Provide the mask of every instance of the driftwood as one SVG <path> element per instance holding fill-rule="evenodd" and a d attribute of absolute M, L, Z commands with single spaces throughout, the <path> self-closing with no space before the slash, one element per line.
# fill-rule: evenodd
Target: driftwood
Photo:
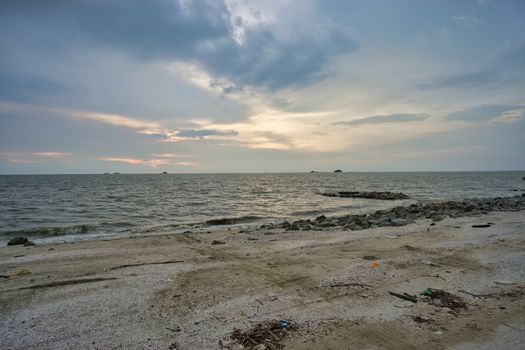
<path fill-rule="evenodd" d="M 417 298 L 416 296 L 411 295 L 407 293 L 401 294 L 389 291 L 389 294 L 397 297 L 404 300 L 409 301 L 416 303 L 418 299 Z"/>
<path fill-rule="evenodd" d="M 185 261 L 179 260 L 168 260 L 170 261 L 152 262 L 142 263 L 130 264 L 120 265 L 115 267 L 109 268 L 109 270 L 113 270 L 130 267 L 144 266 L 147 265 L 159 265 L 164 264 L 181 263 Z"/>
<path fill-rule="evenodd" d="M 89 283 L 104 281 L 115 280 L 118 278 L 114 277 L 108 277 L 106 278 L 101 277 L 97 278 L 83 279 L 78 279 L 58 281 L 40 284 L 32 285 L 32 286 L 17 288 L 21 290 L 30 289 L 37 289 L 53 287 L 71 285 Z"/>
<path fill-rule="evenodd" d="M 339 283 L 331 284 L 329 287 L 333 288 L 338 287 L 352 286 L 356 286 L 368 288 L 372 288 L 372 286 L 370 285 L 353 282 L 349 282 L 347 283 Z"/>

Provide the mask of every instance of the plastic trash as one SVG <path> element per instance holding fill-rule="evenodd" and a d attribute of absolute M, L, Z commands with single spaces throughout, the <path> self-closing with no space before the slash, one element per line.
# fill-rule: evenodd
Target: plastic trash
<path fill-rule="evenodd" d="M 437 267 L 440 265 L 436 263 L 431 261 L 424 261 L 423 264 L 430 266 Z"/>
<path fill-rule="evenodd" d="M 371 261 L 370 268 L 375 269 L 379 267 L 380 266 L 378 262 L 377 261 L 373 261 L 372 263 Z"/>
<path fill-rule="evenodd" d="M 421 293 L 421 295 L 428 296 L 432 296 L 433 294 L 432 290 L 429 289 L 425 290 L 425 291 Z"/>
<path fill-rule="evenodd" d="M 281 329 L 285 329 L 289 327 L 289 322 L 285 320 L 281 320 L 279 323 L 279 325 Z"/>

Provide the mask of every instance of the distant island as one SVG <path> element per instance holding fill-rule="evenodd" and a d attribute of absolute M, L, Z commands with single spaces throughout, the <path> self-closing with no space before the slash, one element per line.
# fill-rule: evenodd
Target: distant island
<path fill-rule="evenodd" d="M 342 170 L 338 169 L 333 171 L 335 172 L 333 173 L 342 173 Z"/>

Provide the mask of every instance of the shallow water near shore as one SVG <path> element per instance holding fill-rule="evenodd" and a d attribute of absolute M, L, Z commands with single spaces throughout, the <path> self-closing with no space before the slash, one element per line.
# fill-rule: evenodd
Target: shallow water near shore
<path fill-rule="evenodd" d="M 241 226 L 314 217 L 322 214 L 329 215 L 360 214 L 411 203 L 415 200 L 428 201 L 517 195 L 525 186 L 521 172 L 405 172 L 401 173 L 306 173 L 274 174 L 147 174 L 95 175 L 30 175 L 0 176 L 0 245 L 15 235 L 26 235 L 38 241 L 50 241 L 80 239 L 129 234 L 152 234 L 166 232 L 180 232 L 197 229 L 214 229 L 222 218 L 235 218 L 224 222 L 230 225 Z M 321 197 L 321 193 L 338 191 L 389 191 L 406 193 L 412 199 L 390 201 L 356 198 Z"/>

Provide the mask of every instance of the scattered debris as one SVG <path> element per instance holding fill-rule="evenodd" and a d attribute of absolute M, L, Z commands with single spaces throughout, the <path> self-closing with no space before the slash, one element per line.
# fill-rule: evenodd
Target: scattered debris
<path fill-rule="evenodd" d="M 506 280 L 501 280 L 493 282 L 500 285 L 515 285 L 516 283 L 517 282 Z"/>
<path fill-rule="evenodd" d="M 286 320 L 272 320 L 258 324 L 246 331 L 235 329 L 231 335 L 231 338 L 240 344 L 251 349 L 264 349 L 276 350 L 284 348 L 281 342 L 291 331 L 295 331 L 297 327 L 291 322 Z M 221 346 L 225 345 L 221 342 L 220 342 Z"/>
<path fill-rule="evenodd" d="M 463 290 L 458 290 L 458 291 L 472 296 L 478 298 L 482 298 L 485 296 L 477 294 L 473 293 Z"/>
<path fill-rule="evenodd" d="M 442 280 L 446 281 L 446 279 L 442 277 L 442 276 L 437 273 L 433 275 L 433 277 L 442 279 Z"/>
<path fill-rule="evenodd" d="M 412 316 L 412 319 L 417 323 L 432 323 L 434 322 L 431 318 L 424 316 Z"/>
<path fill-rule="evenodd" d="M 113 280 L 117 280 L 117 278 L 113 277 L 104 278 L 100 278 L 78 279 L 58 281 L 40 284 L 32 285 L 32 286 L 17 288 L 22 290 L 29 289 L 38 289 L 51 287 L 80 284 L 96 282 Z"/>
<path fill-rule="evenodd" d="M 434 262 L 430 261 L 424 261 L 423 264 L 434 267 L 439 267 L 440 265 Z"/>
<path fill-rule="evenodd" d="M 475 224 L 471 226 L 474 228 L 484 228 L 491 227 L 491 225 L 489 224 Z"/>
<path fill-rule="evenodd" d="M 374 261 L 370 263 L 370 268 L 375 269 L 379 267 L 381 265 L 376 261 Z"/>
<path fill-rule="evenodd" d="M 409 301 L 416 303 L 418 300 L 418 298 L 416 296 L 405 293 L 401 294 L 389 291 L 389 294 L 397 297 L 404 300 Z"/>
<path fill-rule="evenodd" d="M 353 286 L 355 286 L 367 288 L 372 288 L 372 286 L 367 284 L 363 284 L 355 282 L 350 282 L 346 283 L 335 283 L 328 286 L 332 288 L 338 287 Z"/>
<path fill-rule="evenodd" d="M 32 274 L 33 273 L 29 270 L 25 268 L 22 268 L 22 269 L 12 274 L 12 276 L 23 276 Z"/>
<path fill-rule="evenodd" d="M 367 260 L 375 260 L 378 258 L 372 255 L 366 255 L 362 257 L 364 258 L 362 259 Z"/>
<path fill-rule="evenodd" d="M 139 266 L 152 265 L 169 264 L 176 263 L 181 263 L 185 261 L 179 260 L 167 260 L 169 261 L 151 262 L 141 263 L 129 264 L 121 265 L 110 268 L 109 269 L 109 270 L 113 270 L 130 267 L 135 267 Z"/>
<path fill-rule="evenodd" d="M 225 244 L 225 242 L 218 240 L 214 240 L 210 243 L 213 245 L 218 245 Z"/>
<path fill-rule="evenodd" d="M 424 291 L 421 295 L 429 298 L 430 303 L 436 306 L 443 307 L 447 307 L 455 311 L 459 309 L 467 309 L 467 305 L 461 298 L 443 290 L 429 288 Z"/>

